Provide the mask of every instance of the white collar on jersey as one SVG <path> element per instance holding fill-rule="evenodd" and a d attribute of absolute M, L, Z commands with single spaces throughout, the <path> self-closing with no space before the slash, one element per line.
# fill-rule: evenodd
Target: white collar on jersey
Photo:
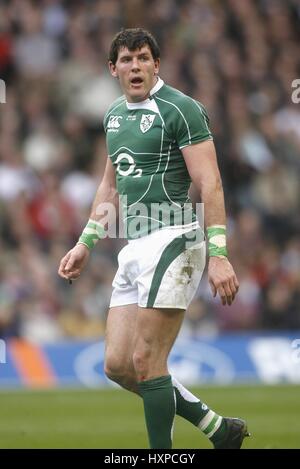
<path fill-rule="evenodd" d="M 150 98 L 147 98 L 146 100 L 134 103 L 126 101 L 127 108 L 130 109 L 135 109 L 142 108 L 140 107 L 147 104 L 150 102 Z M 158 78 L 156 83 L 154 87 L 150 90 L 150 96 L 151 96 L 155 93 L 164 85 L 164 81 L 159 77 L 156 78 Z"/>

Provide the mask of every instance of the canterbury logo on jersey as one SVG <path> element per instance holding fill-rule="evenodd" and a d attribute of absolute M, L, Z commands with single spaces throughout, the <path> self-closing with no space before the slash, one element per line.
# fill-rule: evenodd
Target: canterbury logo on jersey
<path fill-rule="evenodd" d="M 140 130 L 144 133 L 148 131 L 152 126 L 155 118 L 157 116 L 154 114 L 143 114 L 141 119 L 140 126 Z"/>
<path fill-rule="evenodd" d="M 109 117 L 108 126 L 107 124 L 107 129 L 108 131 L 112 131 L 117 132 L 120 126 L 120 124 L 119 120 L 124 118 L 121 116 L 113 116 L 113 115 Z"/>

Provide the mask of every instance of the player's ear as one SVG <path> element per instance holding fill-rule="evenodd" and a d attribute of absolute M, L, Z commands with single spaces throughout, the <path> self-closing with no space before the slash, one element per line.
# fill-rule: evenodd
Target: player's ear
<path fill-rule="evenodd" d="M 113 77 L 118 78 L 118 74 L 116 69 L 116 65 L 114 64 L 110 61 L 109 62 L 109 68 L 110 72 Z"/>
<path fill-rule="evenodd" d="M 158 59 L 155 59 L 154 64 L 154 75 L 157 75 L 159 72 L 160 62 L 160 58 L 156 58 Z"/>

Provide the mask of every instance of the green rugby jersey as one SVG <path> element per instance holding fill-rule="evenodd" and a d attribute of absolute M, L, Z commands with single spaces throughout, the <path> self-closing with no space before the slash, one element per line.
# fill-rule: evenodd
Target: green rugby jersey
<path fill-rule="evenodd" d="M 129 103 L 124 96 L 117 99 L 110 107 L 104 118 L 108 155 L 116 171 L 116 183 L 121 202 L 126 238 L 131 239 L 148 234 L 155 230 L 169 226 L 190 224 L 196 220 L 188 194 L 191 181 L 181 150 L 186 146 L 206 140 L 212 139 L 207 113 L 203 105 L 179 91 L 167 85 L 160 78 L 150 93 L 150 97 L 144 101 L 136 103 Z"/>

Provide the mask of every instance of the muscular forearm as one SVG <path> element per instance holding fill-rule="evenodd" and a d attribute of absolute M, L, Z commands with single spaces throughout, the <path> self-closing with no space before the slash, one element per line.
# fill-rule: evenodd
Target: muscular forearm
<path fill-rule="evenodd" d="M 200 189 L 202 202 L 204 203 L 204 214 L 205 226 L 207 227 L 215 225 L 226 225 L 226 217 L 225 210 L 224 197 L 221 179 L 222 178 L 218 177 L 203 182 Z"/>
<path fill-rule="evenodd" d="M 190 175 L 195 187 L 201 195 L 202 202 L 204 203 L 204 216 L 205 226 L 207 230 L 208 252 L 209 257 L 208 270 L 208 277 L 214 296 L 218 292 L 223 302 L 221 303 L 230 305 L 234 299 L 238 289 L 238 282 L 233 269 L 227 257 L 226 238 L 226 219 L 223 189 L 214 146 L 213 142 L 210 140 L 198 144 L 187 146 L 182 150 L 187 166 Z"/>
<path fill-rule="evenodd" d="M 118 195 L 116 189 L 114 168 L 109 158 L 108 157 L 103 178 L 101 183 L 98 189 L 91 209 L 90 218 L 79 239 L 79 244 L 83 244 L 91 250 L 99 240 L 109 235 L 111 229 L 115 230 L 118 210 Z"/>
<path fill-rule="evenodd" d="M 95 198 L 93 202 L 91 211 L 90 218 L 101 223 L 105 226 L 108 222 L 112 223 L 116 221 L 116 217 L 118 212 L 118 194 L 116 190 L 115 186 L 101 183 L 97 191 Z"/>

